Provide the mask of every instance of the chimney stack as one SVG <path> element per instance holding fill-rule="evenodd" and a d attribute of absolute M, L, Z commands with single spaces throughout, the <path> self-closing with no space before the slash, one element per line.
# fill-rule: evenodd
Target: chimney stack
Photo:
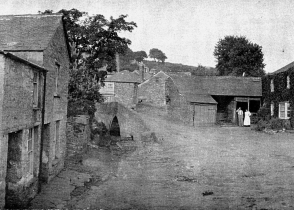
<path fill-rule="evenodd" d="M 139 71 L 141 75 L 142 82 L 144 82 L 144 64 L 139 64 Z"/>
<path fill-rule="evenodd" d="M 120 64 L 119 53 L 116 52 L 116 56 L 115 54 L 116 60 L 116 68 L 117 72 L 120 72 Z"/>

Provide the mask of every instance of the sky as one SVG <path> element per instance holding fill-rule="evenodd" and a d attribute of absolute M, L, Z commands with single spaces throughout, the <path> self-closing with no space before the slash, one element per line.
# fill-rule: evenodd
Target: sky
<path fill-rule="evenodd" d="M 245 36 L 248 40 L 261 46 L 264 54 L 265 72 L 273 72 L 294 61 L 294 37 L 292 33 L 294 32 L 294 2 L 291 0 L 0 0 L 0 15 L 15 14 L 35 14 L 46 9 L 50 9 L 56 12 L 62 9 L 71 9 L 73 8 L 93 14 L 101 14 L 108 18 L 112 16 L 115 18 L 122 14 L 128 14 L 127 21 L 134 21 L 138 27 L 131 33 L 123 33 L 120 35 L 129 38 L 132 42 L 130 48 L 134 51 L 144 50 L 148 54 L 150 49 L 157 48 L 164 52 L 168 58 L 166 62 L 179 63 L 196 66 L 200 65 L 215 67 L 217 61 L 213 55 L 214 49 L 218 41 L 228 35 Z"/>

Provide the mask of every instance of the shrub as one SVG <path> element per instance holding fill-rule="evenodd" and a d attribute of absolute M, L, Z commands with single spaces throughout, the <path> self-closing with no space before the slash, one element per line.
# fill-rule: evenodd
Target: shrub
<path fill-rule="evenodd" d="M 259 120 L 256 125 L 255 130 L 260 131 L 262 131 L 267 128 L 270 128 L 271 126 L 269 122 L 270 121 L 263 120 Z"/>
<path fill-rule="evenodd" d="M 271 113 L 269 108 L 262 106 L 264 107 L 261 107 L 257 113 L 258 120 L 269 121 L 270 119 L 270 115 Z"/>
<path fill-rule="evenodd" d="M 270 121 L 271 129 L 276 130 L 281 130 L 285 127 L 284 124 L 284 120 L 276 118 L 272 118 Z"/>

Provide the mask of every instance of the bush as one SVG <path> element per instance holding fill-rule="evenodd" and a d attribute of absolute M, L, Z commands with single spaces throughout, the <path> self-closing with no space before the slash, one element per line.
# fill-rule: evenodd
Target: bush
<path fill-rule="evenodd" d="M 284 125 L 284 120 L 276 118 L 272 118 L 269 122 L 271 126 L 271 129 L 276 130 L 281 130 L 286 127 Z"/>
<path fill-rule="evenodd" d="M 267 128 L 270 128 L 271 126 L 269 122 L 270 121 L 263 120 L 259 120 L 256 125 L 255 130 L 260 131 L 262 131 Z"/>
<path fill-rule="evenodd" d="M 271 113 L 269 108 L 262 106 L 264 107 L 261 107 L 257 113 L 258 120 L 269 121 L 270 119 L 270 115 Z"/>

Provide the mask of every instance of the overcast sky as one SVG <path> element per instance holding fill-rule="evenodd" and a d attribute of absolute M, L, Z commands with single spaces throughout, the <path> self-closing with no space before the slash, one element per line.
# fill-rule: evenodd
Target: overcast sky
<path fill-rule="evenodd" d="M 240 35 L 245 36 L 252 42 L 262 46 L 264 55 L 265 69 L 268 73 L 274 71 L 294 61 L 294 17 L 293 13 L 294 9 L 294 2 L 291 0 L 0 0 L 0 15 L 13 14 L 35 14 L 40 10 L 50 9 L 56 12 L 61 9 L 71 9 L 73 8 L 93 14 L 101 14 L 108 18 L 111 16 L 117 17 L 121 14 L 128 14 L 127 20 L 136 22 L 138 26 L 132 33 L 122 34 L 133 42 L 130 48 L 134 51 L 143 50 L 149 53 L 150 48 L 157 48 L 163 51 L 168 58 L 167 62 L 181 63 L 188 65 L 196 65 L 200 64 L 215 67 L 216 61 L 213 55 L 213 51 L 217 41 L 227 35 Z"/>

